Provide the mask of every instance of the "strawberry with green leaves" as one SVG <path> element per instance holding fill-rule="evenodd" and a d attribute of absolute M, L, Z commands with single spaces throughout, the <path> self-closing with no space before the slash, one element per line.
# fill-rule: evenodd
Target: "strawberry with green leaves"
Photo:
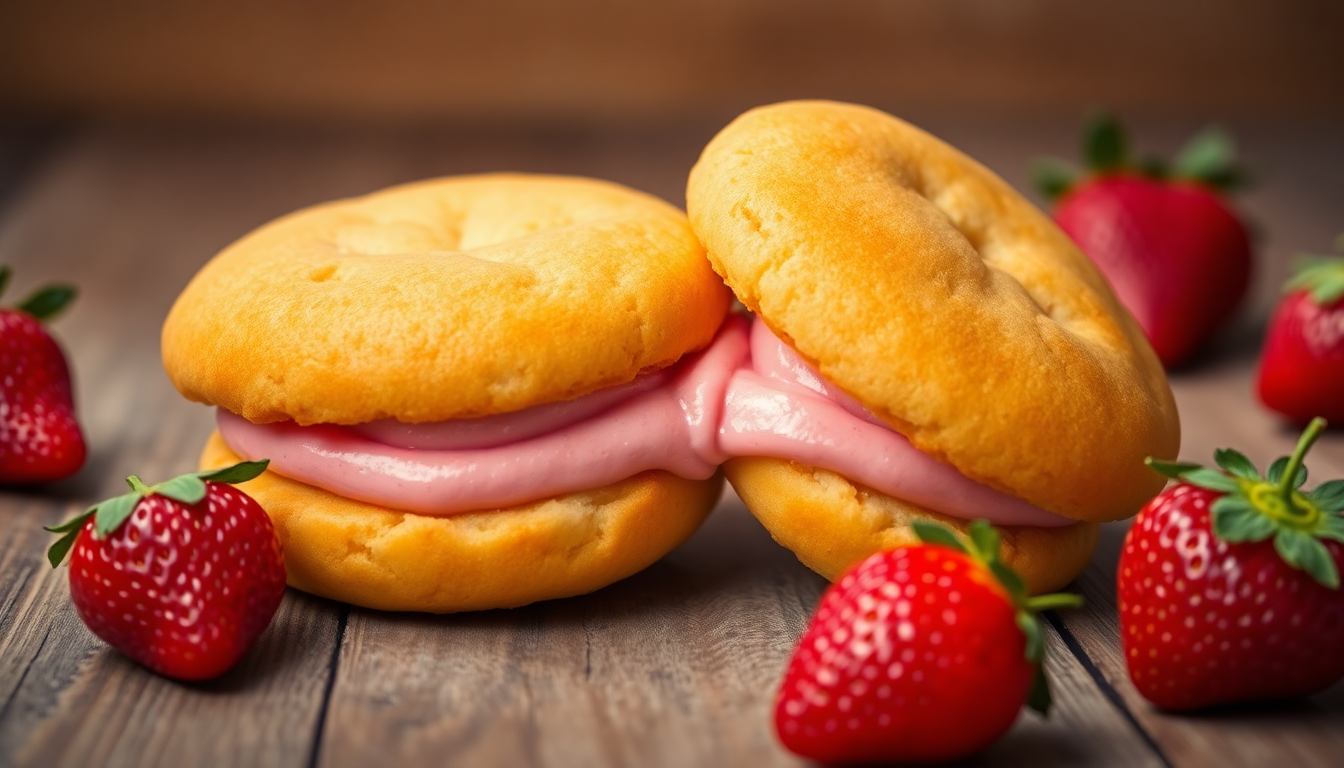
<path fill-rule="evenodd" d="M 850 569 L 827 591 L 796 648 L 777 695 L 774 727 L 783 745 L 798 755 L 827 763 L 928 761 L 950 759 L 978 751 L 1008 731 L 1025 702 L 1044 714 L 1051 703 L 1043 668 L 1045 642 L 1037 611 L 1081 604 L 1075 595 L 1028 596 L 1022 580 L 999 559 L 999 534 L 984 520 L 969 526 L 969 547 L 940 525 L 916 521 L 914 529 L 924 544 L 877 553 Z"/>
<path fill-rule="evenodd" d="M 1314 419 L 1291 456 L 1277 459 L 1263 476 L 1240 452 L 1228 449 L 1214 452 L 1219 469 L 1149 460 L 1152 467 L 1177 482 L 1147 504 L 1134 521 L 1122 548 L 1117 581 L 1122 643 L 1131 678 L 1140 693 L 1163 709 L 1186 710 L 1221 704 L 1307 695 L 1326 688 L 1344 677 L 1344 591 L 1340 587 L 1340 570 L 1344 565 L 1344 480 L 1332 480 L 1306 492 L 1305 454 L 1324 428 L 1324 420 Z"/>
<path fill-rule="evenodd" d="M 36 483 L 57 480 L 74 474 L 83 464 L 86 454 L 85 440 L 76 419 L 69 370 L 63 352 L 41 324 L 59 314 L 75 296 L 74 288 L 64 285 L 53 285 L 38 290 L 15 308 L 0 308 L 0 483 Z M 4 290 L 10 275 L 10 268 L 0 266 L 0 293 Z"/>
<path fill-rule="evenodd" d="M 1247 291 L 1252 266 L 1250 242 L 1245 226 L 1224 198 L 1247 180 L 1244 172 L 1236 165 L 1234 148 L 1226 134 L 1214 129 L 1199 134 L 1182 150 L 1172 166 L 1156 159 L 1132 160 L 1125 135 L 1117 120 L 1102 114 L 1089 123 L 1083 146 L 1089 172 L 1084 176 L 1066 162 L 1055 159 L 1038 160 L 1033 170 L 1038 187 L 1056 203 L 1053 215 L 1057 223 L 1097 265 L 1142 328 L 1162 362 L 1169 368 L 1185 360 L 1230 317 Z"/>
<path fill-rule="evenodd" d="M 1311 259 L 1285 287 L 1286 294 L 1270 321 L 1257 377 L 1257 393 L 1265 405 L 1298 423 L 1305 423 L 1315 415 L 1337 423 L 1344 423 L 1344 257 Z M 1337 250 L 1344 252 L 1344 235 L 1337 242 Z"/>
<path fill-rule="evenodd" d="M 250 648 L 270 622 L 284 594 L 286 573 L 280 543 L 268 515 L 255 501 L 231 485 L 260 476 L 268 462 L 259 460 L 207 472 L 188 474 L 148 487 L 135 475 L 128 478 L 131 492 L 100 503 L 75 519 L 47 530 L 64 535 L 47 552 L 54 568 L 70 554 L 70 592 L 78 614 L 93 633 L 134 660 L 163 675 L 183 680 L 204 680 L 224 673 Z"/>

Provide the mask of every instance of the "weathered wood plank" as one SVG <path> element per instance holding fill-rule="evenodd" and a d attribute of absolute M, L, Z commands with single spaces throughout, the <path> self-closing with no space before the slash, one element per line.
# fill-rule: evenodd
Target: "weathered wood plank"
<path fill-rule="evenodd" d="M 731 494 L 701 531 L 669 557 L 640 574 L 591 595 L 514 610 L 445 617 L 394 616 L 353 610 L 319 757 L 325 767 L 355 766 L 381 759 L 417 766 L 433 754 L 476 765 L 589 766 L 637 764 L 667 766 L 716 764 L 800 765 L 777 745 L 770 730 L 772 696 L 790 652 L 825 584 L 772 540 Z M 1025 714 L 1012 733 L 970 764 L 1006 765 L 1029 759 L 1037 765 L 1161 765 L 1139 735 L 1115 711 L 1071 653 L 1051 631 L 1051 667 L 1058 706 L 1049 721 Z"/>
<path fill-rule="evenodd" d="M 1274 764 L 1333 767 L 1344 753 L 1344 684 L 1304 701 L 1244 706 L 1218 712 L 1184 715 L 1164 713 L 1146 702 L 1130 682 L 1121 651 L 1115 591 L 1116 564 L 1128 523 L 1106 525 L 1097 556 L 1078 584 L 1089 605 L 1085 612 L 1060 617 L 1064 628 L 1075 637 L 1128 710 L 1175 766 L 1258 766 Z M 1260 467 L 1291 451 L 1299 431 L 1250 403 L 1253 358 L 1233 358 L 1223 363 L 1174 377 L 1173 382 L 1185 428 L 1182 458 L 1209 463 L 1215 447 L 1241 446 Z M 1316 482 L 1329 477 L 1344 477 L 1344 432 L 1333 430 L 1324 436 L 1307 460 Z"/>
<path fill-rule="evenodd" d="M 18 289 L 54 279 L 74 280 L 83 289 L 78 303 L 53 327 L 70 354 L 76 372 L 77 398 L 91 450 L 89 464 L 75 479 L 36 489 L 6 489 L 0 496 L 0 524 L 7 532 L 0 550 L 0 746 L 0 765 L 160 765 L 215 764 L 300 765 L 310 757 L 336 639 L 337 607 L 299 594 L 287 596 L 275 623 L 237 669 L 208 685 L 186 686 L 152 675 L 95 639 L 80 623 L 69 600 L 65 570 L 52 571 L 43 554 L 51 536 L 40 529 L 68 517 L 95 500 L 121 491 L 125 474 L 161 479 L 192 468 L 210 424 L 208 411 L 182 401 L 162 374 L 157 351 L 158 325 L 178 288 L 215 246 L 210 231 L 237 228 L 237 220 L 211 225 L 240 207 L 205 205 L 182 193 L 181 158 L 161 153 L 158 161 L 88 138 L 61 152 L 18 194 L 0 235 L 0 261 L 14 265 Z M 178 257 L 183 250 L 200 254 L 189 261 Z"/>

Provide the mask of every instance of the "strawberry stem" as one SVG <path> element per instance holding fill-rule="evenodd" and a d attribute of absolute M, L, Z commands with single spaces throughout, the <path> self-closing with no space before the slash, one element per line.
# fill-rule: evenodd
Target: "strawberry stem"
<path fill-rule="evenodd" d="M 1289 509 L 1293 507 L 1294 480 L 1306 454 L 1312 445 L 1319 437 L 1327 425 L 1326 420 L 1320 417 L 1316 417 L 1308 424 L 1286 466 L 1277 488 Z"/>
<path fill-rule="evenodd" d="M 149 487 L 145 485 L 141 479 L 135 475 L 131 475 L 127 477 L 127 482 L 133 491 L 142 494 L 147 495 L 153 492 Z"/>
<path fill-rule="evenodd" d="M 1083 599 L 1080 595 L 1065 593 L 1057 593 L 1028 598 L 1025 605 L 1029 611 L 1036 612 L 1066 608 L 1080 608 L 1083 604 Z"/>

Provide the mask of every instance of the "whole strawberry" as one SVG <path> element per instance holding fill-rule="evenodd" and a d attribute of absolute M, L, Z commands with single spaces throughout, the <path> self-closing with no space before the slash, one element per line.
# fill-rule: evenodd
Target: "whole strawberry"
<path fill-rule="evenodd" d="M 1044 714 L 1049 708 L 1049 694 L 1042 667 L 1045 643 L 1035 611 L 1081 604 L 1075 595 L 1056 595 L 1028 598 L 1022 580 L 998 558 L 1000 537 L 990 524 L 979 520 L 971 525 L 969 550 L 943 526 L 915 522 L 915 531 L 925 544 L 877 553 L 850 569 L 827 591 L 795 651 L 777 695 L 774 727 L 784 746 L 801 756 L 828 763 L 944 760 L 976 752 L 1007 731 L 1030 696 L 1030 705 Z"/>
<path fill-rule="evenodd" d="M 1302 492 L 1307 474 L 1302 458 L 1326 424 L 1318 418 L 1310 424 L 1292 456 L 1277 459 L 1263 478 L 1246 457 L 1231 449 L 1214 452 L 1220 470 L 1149 460 L 1154 469 L 1180 481 L 1149 502 L 1136 518 L 1126 538 L 1119 563 L 1118 592 L 1122 644 L 1130 675 L 1139 692 L 1160 707 L 1179 711 L 1226 703 L 1308 695 L 1344 678 L 1344 592 L 1340 588 L 1339 568 L 1344 565 L 1344 481 L 1334 480 Z"/>
<path fill-rule="evenodd" d="M 1245 180 L 1235 165 L 1233 146 L 1224 134 L 1213 129 L 1196 136 L 1179 155 L 1172 169 L 1157 159 L 1131 165 L 1125 136 L 1116 119 L 1103 115 L 1092 120 L 1083 143 L 1090 174 L 1083 178 L 1061 160 L 1042 160 L 1036 166 L 1037 184 L 1056 204 L 1053 216 L 1059 225 L 1098 266 L 1144 331 L 1163 364 L 1170 367 L 1181 363 L 1229 318 L 1247 292 L 1252 264 L 1249 237 L 1240 219 L 1226 206 L 1223 195 Z"/>
<path fill-rule="evenodd" d="M 0 308 L 0 483 L 32 483 L 52 481 L 74 474 L 83 464 L 86 453 L 84 439 L 75 418 L 69 372 L 64 356 L 56 343 L 46 332 L 41 323 L 59 313 L 75 296 L 74 289 L 68 286 L 49 286 L 36 292 L 15 309 Z M 8 267 L 0 267 L 0 293 L 4 290 L 10 275 Z"/>
<path fill-rule="evenodd" d="M 204 680 L 224 673 L 252 646 L 278 609 L 285 587 L 285 566 L 280 544 L 268 515 L 255 501 L 230 485 L 252 479 L 264 471 L 267 461 L 241 463 L 221 470 L 184 475 L 148 488 L 135 475 L 128 478 L 132 492 L 106 501 L 65 524 L 46 530 L 65 534 L 47 553 L 53 568 L 59 565 L 73 546 L 70 565 L 70 592 L 79 616 L 97 636 L 153 671 L 182 680 Z"/>
<path fill-rule="evenodd" d="M 1344 422 L 1344 258 L 1318 260 L 1299 272 L 1285 287 L 1288 294 L 1275 311 L 1270 323 L 1260 364 L 1257 382 L 1258 395 L 1265 405 L 1299 423 L 1305 423 L 1316 414 L 1335 422 Z M 1344 252 L 1344 237 L 1340 237 L 1338 248 Z"/>

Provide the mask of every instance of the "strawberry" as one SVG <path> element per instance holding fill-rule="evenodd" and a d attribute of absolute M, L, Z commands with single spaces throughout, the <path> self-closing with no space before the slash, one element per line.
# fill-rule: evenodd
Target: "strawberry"
<path fill-rule="evenodd" d="M 150 487 L 130 475 L 131 492 L 100 503 L 73 520 L 46 530 L 65 534 L 47 552 L 53 568 L 59 565 L 71 549 L 70 589 L 77 613 L 94 634 L 153 671 L 180 680 L 204 680 L 224 673 L 251 647 L 275 614 L 284 592 L 286 574 L 281 546 L 268 515 L 255 501 L 230 485 L 252 479 L 264 471 L 267 461 L 241 463 L 224 469 L 181 476 Z"/>
<path fill-rule="evenodd" d="M 1248 290 L 1252 262 L 1248 233 L 1236 214 L 1227 207 L 1222 194 L 1245 182 L 1245 175 L 1235 166 L 1233 144 L 1216 128 L 1196 136 L 1179 155 L 1173 169 L 1153 158 L 1131 165 L 1124 132 L 1116 120 L 1103 114 L 1092 121 L 1083 146 L 1091 174 L 1084 179 L 1063 160 L 1039 160 L 1034 169 L 1039 188 L 1057 203 L 1053 215 L 1058 224 L 1098 266 L 1142 328 L 1164 365 L 1171 367 L 1181 363 L 1230 317 Z"/>
<path fill-rule="evenodd" d="M 1285 287 L 1288 294 L 1278 307 L 1271 320 L 1260 364 L 1257 382 L 1258 395 L 1265 405 L 1301 424 L 1318 415 L 1337 423 L 1344 422 L 1344 258 L 1318 260 L 1299 272 Z M 1344 236 L 1340 237 L 1337 248 L 1344 252 Z"/>
<path fill-rule="evenodd" d="M 850 569 L 827 591 L 791 659 L 776 699 L 775 727 L 782 744 L 798 755 L 824 762 L 922 761 L 948 759 L 976 752 L 996 739 L 1012 725 L 1025 701 L 1043 714 L 1049 708 L 1049 693 L 1042 667 L 1044 642 L 1036 611 L 1081 604 L 1076 595 L 1052 595 L 1028 598 L 1020 577 L 998 559 L 1000 537 L 990 524 L 978 520 L 969 527 L 969 549 L 942 526 L 917 521 L 913 528 L 925 544 L 877 553 Z"/>
<path fill-rule="evenodd" d="M 1214 452 L 1219 469 L 1149 460 L 1154 469 L 1179 481 L 1145 505 L 1127 534 L 1119 562 L 1118 597 L 1123 650 L 1132 681 L 1140 693 L 1160 707 L 1179 711 L 1226 703 L 1307 695 L 1325 688 L 1344 677 L 1344 592 L 1340 588 L 1339 570 L 1344 564 L 1344 479 L 1326 482 L 1309 492 L 1300 490 L 1308 475 L 1302 459 L 1326 423 L 1316 418 L 1308 427 L 1292 456 L 1276 460 L 1263 478 L 1245 456 L 1231 449 Z"/>
<path fill-rule="evenodd" d="M 15 309 L 0 309 L 0 483 L 34 483 L 52 481 L 72 475 L 82 466 L 86 453 L 84 439 L 75 418 L 69 372 L 62 350 L 43 328 L 41 321 L 54 317 L 74 298 L 74 288 L 58 285 L 40 289 Z M 0 267 L 0 293 L 5 289 L 10 273 L 8 267 Z"/>

